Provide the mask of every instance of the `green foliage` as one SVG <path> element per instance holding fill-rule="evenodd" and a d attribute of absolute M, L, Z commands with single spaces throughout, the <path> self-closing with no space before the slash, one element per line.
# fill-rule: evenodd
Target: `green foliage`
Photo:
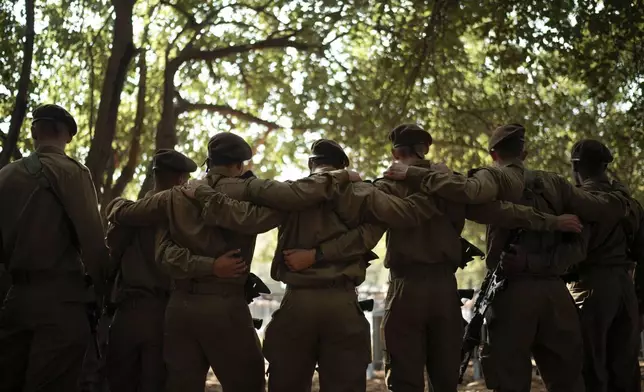
<path fill-rule="evenodd" d="M 135 46 L 145 48 L 148 70 L 142 149 L 133 181 L 128 186 L 124 195 L 134 196 L 145 176 L 147 164 L 156 147 L 155 138 L 163 110 L 164 74 L 170 63 L 178 67 L 172 81 L 177 92 L 177 148 L 202 163 L 208 138 L 218 131 L 240 132 L 256 150 L 252 168 L 260 177 L 305 172 L 308 147 L 317 136 L 329 137 L 345 144 L 353 165 L 368 177 L 377 177 L 390 160 L 386 132 L 402 121 L 422 123 L 435 139 L 429 158 L 445 162 L 461 173 L 472 167 L 488 164 L 487 145 L 489 134 L 500 123 L 521 122 L 528 128 L 529 166 L 564 173 L 569 172 L 568 151 L 576 140 L 587 136 L 604 140 L 617 156 L 611 172 L 628 185 L 641 201 L 644 197 L 644 167 L 640 157 L 644 143 L 644 6 L 641 1 L 540 0 L 514 1 L 387 0 L 379 1 L 222 0 L 211 2 L 193 0 L 137 1 L 133 19 Z M 113 31 L 114 9 L 108 0 L 56 0 L 36 3 L 36 36 L 30 108 L 42 102 L 56 102 L 70 109 L 82 129 L 71 145 L 71 153 L 83 160 L 91 142 Z M 0 4 L 0 111 L 0 131 L 6 128 L 17 88 L 24 20 L 22 0 L 7 0 Z M 113 149 L 115 179 L 127 161 L 136 109 L 138 69 L 131 64 L 122 97 Z M 481 228 L 468 224 L 465 236 L 482 245 Z M 18 146 L 23 153 L 31 148 L 26 120 Z"/>

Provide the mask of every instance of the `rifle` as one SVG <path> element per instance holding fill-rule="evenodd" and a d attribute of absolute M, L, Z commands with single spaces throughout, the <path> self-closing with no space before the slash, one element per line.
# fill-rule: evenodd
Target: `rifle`
<path fill-rule="evenodd" d="M 500 259 L 492 273 L 488 270 L 482 284 L 474 306 L 474 316 L 466 327 L 464 334 L 461 352 L 461 363 L 459 373 L 459 384 L 462 383 L 464 374 L 468 367 L 471 356 L 473 350 L 480 345 L 481 339 L 481 330 L 487 310 L 493 301 L 496 295 L 506 287 L 507 281 L 503 274 Z M 523 231 L 517 230 L 513 233 L 511 233 L 505 245 L 504 250 L 509 250 L 510 246 L 516 242 Z"/>
<path fill-rule="evenodd" d="M 480 257 L 481 259 L 485 259 L 485 253 L 477 247 L 464 238 L 460 238 L 462 256 L 461 258 L 461 262 L 459 266 L 463 270 L 467 265 L 470 262 L 476 257 Z"/>
<path fill-rule="evenodd" d="M 103 357 L 100 349 L 100 344 L 97 331 L 101 310 L 98 305 L 96 298 L 91 298 L 86 304 L 86 314 L 88 321 L 96 355 L 99 360 Z M 86 289 L 90 292 L 92 291 L 93 283 L 91 278 L 88 274 L 84 276 Z"/>
<path fill-rule="evenodd" d="M 250 273 L 245 284 L 244 289 L 245 297 L 248 304 L 252 303 L 254 299 L 258 297 L 262 294 L 270 294 L 271 292 L 267 285 L 256 275 L 252 273 Z M 258 330 L 262 327 L 263 323 L 262 319 L 253 318 L 252 320 L 254 328 Z"/>
<path fill-rule="evenodd" d="M 472 299 L 474 295 L 474 289 L 458 289 L 457 292 L 458 292 L 459 298 Z"/>
<path fill-rule="evenodd" d="M 252 303 L 254 299 L 258 297 L 262 294 L 270 294 L 271 292 L 267 285 L 256 275 L 250 272 L 244 287 L 244 292 L 246 300 L 248 304 Z"/>
<path fill-rule="evenodd" d="M 358 302 L 358 304 L 360 308 L 363 312 L 369 312 L 373 311 L 374 305 L 374 300 L 372 299 L 366 299 L 368 300 L 363 300 Z"/>

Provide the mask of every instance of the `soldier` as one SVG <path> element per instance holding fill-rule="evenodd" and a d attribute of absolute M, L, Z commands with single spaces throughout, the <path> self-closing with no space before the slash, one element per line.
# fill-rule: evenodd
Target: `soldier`
<path fill-rule="evenodd" d="M 426 243 L 428 233 L 423 229 L 435 221 L 439 222 L 432 233 L 442 235 L 443 247 L 422 249 L 418 253 L 429 252 L 438 257 L 445 252 L 454 257 L 449 268 L 454 290 L 431 289 L 454 299 L 449 305 L 456 315 L 454 328 L 462 328 L 453 273 L 460 261 L 460 247 L 459 236 L 463 222 L 458 229 L 440 215 L 448 212 L 446 206 L 423 194 L 410 192 L 405 199 L 389 195 L 366 183 L 354 183 L 337 197 L 336 201 L 285 216 L 280 228 L 279 239 L 271 271 L 272 277 L 287 284 L 287 292 L 280 308 L 267 328 L 264 352 L 269 364 L 269 391 L 306 391 L 310 389 L 312 374 L 318 363 L 321 391 L 365 391 L 365 368 L 370 361 L 369 330 L 357 305 L 355 287 L 363 282 L 368 261 L 364 256 L 378 242 L 385 230 L 382 225 L 407 228 L 399 230 L 408 236 L 397 238 L 408 247 L 417 232 Z M 268 230 L 273 227 L 262 222 L 274 222 L 265 218 L 270 213 L 267 208 L 236 201 L 199 186 L 194 195 L 205 206 L 203 216 L 206 223 L 245 233 L 255 233 L 255 229 Z M 481 221 L 524 225 L 530 227 L 548 229 L 578 222 L 570 217 L 559 218 L 537 214 L 530 209 L 499 202 L 481 206 L 476 215 Z M 347 167 L 348 159 L 339 145 L 326 139 L 313 144 L 310 166 L 313 173 Z M 460 335 L 457 331 L 451 347 L 456 354 L 456 360 L 451 369 L 457 378 Z M 420 338 L 404 346 L 415 359 Z M 276 207 L 277 203 L 268 196 L 250 200 Z M 420 384 L 416 389 L 423 390 L 424 356 L 420 368 Z M 412 323 L 403 328 L 402 323 L 399 328 L 408 337 Z M 451 391 L 457 387 L 455 378 L 451 384 Z M 438 383 L 436 391 L 446 390 Z M 455 244 L 450 236 L 452 232 L 455 237 Z M 442 317 L 438 325 L 447 321 Z M 578 225 L 572 224 L 571 229 L 577 229 Z M 422 224 L 421 228 L 410 228 Z"/>
<path fill-rule="evenodd" d="M 448 170 L 435 170 L 441 166 L 436 164 L 431 168 L 419 166 L 407 166 L 395 157 L 399 162 L 391 165 L 385 173 L 385 177 L 394 180 L 403 180 L 406 176 L 419 175 L 424 177 L 421 188 L 424 192 L 446 198 L 453 202 L 469 204 L 478 204 L 498 200 L 516 202 L 521 198 L 524 186 L 524 168 L 522 162 L 526 155 L 511 159 L 501 160 L 493 150 L 494 165 L 471 170 L 468 176 L 454 175 Z M 432 137 L 428 133 L 423 143 L 412 146 L 401 144 L 406 139 L 392 141 L 394 150 L 406 151 L 411 158 L 423 159 L 423 145 L 432 145 Z M 423 129 L 415 124 L 402 124 L 395 128 L 391 135 L 413 133 Z M 515 134 L 522 139 L 525 129 L 519 124 L 510 124 L 503 127 L 506 132 Z"/>
<path fill-rule="evenodd" d="M 174 280 L 174 287 L 166 312 L 164 355 L 168 373 L 166 391 L 203 391 L 208 368 L 212 367 L 224 390 L 231 392 L 250 392 L 264 390 L 264 360 L 245 297 L 244 289 L 252 259 L 256 236 L 240 234 L 204 225 L 201 216 L 201 210 L 177 188 L 154 195 L 135 203 L 120 201 L 112 209 L 109 219 L 113 223 L 142 226 L 158 224 L 166 227 L 157 233 L 157 244 L 169 237 L 179 246 L 188 250 L 195 256 L 182 258 L 178 257 L 164 264 Z M 240 136 L 229 133 L 219 133 L 209 140 L 207 162 L 209 170 L 206 180 L 207 185 L 241 200 L 256 194 L 269 194 L 294 208 L 303 208 L 310 204 L 331 200 L 341 183 L 348 182 L 351 176 L 345 170 L 322 174 L 290 184 L 258 179 L 251 175 L 243 175 L 243 162 L 252 158 L 252 149 Z M 156 250 L 159 255 L 165 253 L 167 247 L 163 245 Z"/>
<path fill-rule="evenodd" d="M 582 360 L 582 343 L 579 321 L 575 307 L 561 277 L 569 265 L 577 261 L 575 250 L 583 249 L 588 244 L 589 230 L 585 230 L 582 236 L 571 237 L 554 233 L 538 233 L 530 231 L 520 234 L 513 251 L 501 253 L 517 237 L 517 233 L 489 225 L 487 267 L 493 270 L 501 259 L 503 273 L 507 278 L 507 287 L 495 297 L 487 316 L 489 343 L 485 348 L 482 356 L 487 386 L 501 392 L 530 391 L 532 369 L 531 354 L 535 359 L 547 389 L 552 392 L 563 391 L 584 391 L 584 384 L 581 376 Z M 581 219 L 609 225 L 614 224 L 626 215 L 628 208 L 622 197 L 614 194 L 592 194 L 574 187 L 560 176 L 540 171 L 526 171 L 525 188 L 521 203 L 530 205 L 543 212 L 556 213 L 577 213 Z M 520 159 L 526 156 L 523 138 L 524 132 L 515 130 L 510 127 L 501 127 L 494 132 L 490 140 L 490 150 L 495 160 L 502 164 L 506 161 Z"/>
<path fill-rule="evenodd" d="M 154 392 L 162 391 L 165 383 L 165 366 L 163 360 L 163 328 L 166 306 L 170 292 L 170 279 L 155 261 L 155 227 L 138 228 L 119 225 L 109 225 L 107 240 L 111 258 L 120 278 L 117 287 L 115 302 L 116 310 L 109 332 L 109 348 L 106 362 L 109 384 L 111 391 Z M 196 163 L 181 153 L 168 149 L 161 149 L 154 155 L 153 162 L 155 187 L 146 197 L 182 184 L 188 180 L 190 173 L 197 169 Z M 115 203 L 111 203 L 106 210 L 109 216 Z"/>
<path fill-rule="evenodd" d="M 37 150 L 29 156 L 5 166 L 0 172 L 0 236 L 2 245 L 0 256 L 11 276 L 12 286 L 6 297 L 0 316 L 0 391 L 77 391 L 80 372 L 90 333 L 86 311 L 88 297 L 86 273 L 92 278 L 96 298 L 101 298 L 104 288 L 104 275 L 108 260 L 94 186 L 87 168 L 64 153 L 64 149 L 77 132 L 77 125 L 70 113 L 56 105 L 44 105 L 34 109 L 31 133 Z"/>
<path fill-rule="evenodd" d="M 631 273 L 634 261 L 641 260 L 644 255 L 644 241 L 637 241 L 634 237 L 642 228 L 644 214 L 641 207 L 621 184 L 610 180 L 606 173 L 607 165 L 614 160 L 611 153 L 600 141 L 586 139 L 576 143 L 572 148 L 571 157 L 575 179 L 581 188 L 589 192 L 620 192 L 632 206 L 630 216 L 616 222 L 598 222 L 591 226 L 591 235 L 585 259 L 572 273 L 573 281 L 569 287 L 579 309 L 584 347 L 584 378 L 588 392 L 627 391 L 639 390 L 632 383 L 632 374 L 638 371 L 634 368 L 638 361 L 639 335 L 640 331 L 637 299 Z"/>

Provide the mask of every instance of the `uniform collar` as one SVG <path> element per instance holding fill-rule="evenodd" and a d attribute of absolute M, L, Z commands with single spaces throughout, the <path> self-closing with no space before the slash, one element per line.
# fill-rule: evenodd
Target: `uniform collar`
<path fill-rule="evenodd" d="M 504 167 L 515 166 L 517 167 L 524 168 L 524 162 L 519 159 L 515 158 L 503 162 L 503 163 L 494 162 L 494 166 L 499 167 Z"/>
<path fill-rule="evenodd" d="M 227 177 L 233 177 L 230 172 L 230 171 L 227 167 L 223 166 L 214 166 L 210 168 L 208 172 L 207 177 L 213 177 L 216 175 Z"/>
<path fill-rule="evenodd" d="M 311 172 L 311 175 L 316 174 L 325 173 L 338 170 L 330 166 L 318 166 L 320 167 L 316 167 L 316 169 Z"/>
<path fill-rule="evenodd" d="M 429 160 L 423 159 L 415 162 L 410 165 L 411 166 L 423 168 L 431 168 L 432 164 Z"/>
<path fill-rule="evenodd" d="M 63 155 L 66 155 L 64 150 L 52 145 L 41 145 L 43 146 L 39 146 L 36 150 L 37 153 L 51 153 Z"/>

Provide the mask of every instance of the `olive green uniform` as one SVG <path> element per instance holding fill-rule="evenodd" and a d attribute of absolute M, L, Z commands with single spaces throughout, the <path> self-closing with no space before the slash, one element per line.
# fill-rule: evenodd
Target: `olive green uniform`
<path fill-rule="evenodd" d="M 424 391 L 424 370 L 427 369 L 432 387 L 435 392 L 455 390 L 458 380 L 461 341 L 463 334 L 462 318 L 454 273 L 461 262 L 461 249 L 460 236 L 466 218 L 484 224 L 495 224 L 505 227 L 522 227 L 534 230 L 555 230 L 555 216 L 543 215 L 529 208 L 500 201 L 476 205 L 468 205 L 452 202 L 447 198 L 433 197 L 434 201 L 442 214 L 425 222 L 418 228 L 391 228 L 387 234 L 387 252 L 384 265 L 390 269 L 390 284 L 386 302 L 383 330 L 385 339 L 387 370 L 387 382 L 391 392 Z M 418 191 L 408 183 L 381 180 L 376 182 L 376 186 L 387 193 L 401 197 L 405 197 Z M 427 161 L 417 161 L 414 173 L 430 173 L 431 164 Z"/>
<path fill-rule="evenodd" d="M 111 391 L 128 392 L 157 392 L 163 390 L 165 382 L 165 366 L 163 358 L 163 329 L 166 307 L 170 292 L 170 279 L 156 262 L 155 241 L 156 227 L 131 227 L 119 225 L 110 225 L 106 238 L 114 268 L 118 270 L 120 278 L 114 291 L 116 311 L 109 329 L 109 343 L 106 362 L 108 380 Z M 178 174 L 194 172 L 197 168 L 196 163 L 184 155 L 174 150 L 158 150 L 153 159 L 153 169 L 157 171 L 174 172 Z M 107 215 L 111 215 L 115 201 L 106 208 Z M 156 189 L 145 196 L 149 197 L 159 191 Z"/>
<path fill-rule="evenodd" d="M 507 287 L 496 296 L 486 317 L 489 335 L 482 357 L 487 387 L 502 392 L 522 392 L 530 390 L 532 368 L 531 354 L 536 361 L 547 389 L 551 392 L 565 391 L 572 392 L 585 390 L 582 375 L 583 345 L 577 311 L 561 277 L 568 267 L 583 260 L 589 239 L 589 231 L 587 227 L 582 235 L 524 232 L 517 243 L 529 254 L 525 270 L 508 277 Z M 546 172 L 526 172 L 526 188 L 521 202 L 542 211 L 556 214 L 569 213 L 575 214 L 585 221 L 613 224 L 627 213 L 627 206 L 621 197 L 610 194 L 594 195 L 573 186 L 560 176 Z M 487 265 L 490 270 L 495 268 L 511 234 L 506 230 L 488 225 L 488 248 Z M 490 146 L 512 133 L 501 128 L 495 132 Z"/>
<path fill-rule="evenodd" d="M 570 290 L 579 309 L 584 345 L 584 375 L 587 391 L 605 392 L 610 391 L 632 391 L 632 375 L 638 357 L 639 339 L 639 316 L 636 295 L 631 273 L 633 263 L 628 254 L 628 243 L 627 234 L 623 228 L 623 224 L 634 224 L 637 228 L 642 222 L 636 222 L 605 224 L 599 222 L 592 225 L 592 233 L 586 258 L 575 272 L 578 280 L 570 285 Z M 605 179 L 590 179 L 583 182 L 582 189 L 592 192 L 607 192 L 621 189 Z M 637 214 L 641 220 L 641 210 Z"/>
<path fill-rule="evenodd" d="M 104 274 L 108 261 L 108 253 L 103 241 L 103 229 L 99 214 L 95 190 L 88 169 L 56 147 L 44 146 L 36 150 L 44 178 L 30 174 L 25 160 L 34 158 L 23 158 L 4 167 L 0 172 L 0 228 L 1 258 L 12 278 L 12 286 L 4 302 L 0 315 L 0 391 L 78 391 L 78 380 L 90 333 L 86 312 L 86 303 L 89 299 L 84 274 L 88 273 L 92 277 L 97 295 L 102 295 Z M 34 122 L 42 117 L 57 118 L 63 108 L 53 109 L 48 105 L 47 113 L 34 111 Z M 76 131 L 75 122 L 73 128 L 72 136 Z"/>
<path fill-rule="evenodd" d="M 116 208 L 111 217 L 114 222 L 132 225 L 160 224 L 167 228 L 157 233 L 157 261 L 162 263 L 174 280 L 174 288 L 166 312 L 164 355 L 168 373 L 166 391 L 203 391 L 208 368 L 212 367 L 224 390 L 232 392 L 262 391 L 264 387 L 264 360 L 244 295 L 244 285 L 248 274 L 236 278 L 224 279 L 213 276 L 213 263 L 216 258 L 233 249 L 241 249 L 242 258 L 250 267 L 256 236 L 236 233 L 205 225 L 201 217 L 201 210 L 176 187 L 135 203 Z M 208 174 L 208 184 L 218 190 L 238 199 L 245 199 L 258 192 L 272 192 L 285 203 L 297 207 L 330 199 L 340 182 L 348 181 L 347 173 L 343 171 L 319 176 L 291 184 L 252 178 L 244 179 L 222 175 L 215 165 Z M 197 256 L 189 257 L 188 251 Z"/>
<path fill-rule="evenodd" d="M 385 226 L 407 228 L 403 233 L 414 238 L 421 229 L 410 226 L 426 225 L 438 214 L 436 202 L 422 193 L 414 193 L 403 199 L 390 195 L 367 183 L 353 183 L 340 192 L 336 200 L 304 211 L 287 215 L 280 228 L 278 244 L 272 266 L 272 277 L 287 284 L 287 292 L 280 308 L 267 328 L 264 352 L 270 364 L 269 389 L 275 391 L 310 391 L 311 377 L 317 363 L 319 367 L 321 391 L 365 391 L 365 368 L 370 360 L 369 329 L 357 305 L 355 287 L 363 282 L 367 265 L 364 255 L 376 244 L 384 232 Z M 260 227 L 256 222 L 269 222 L 270 209 L 232 200 L 223 195 L 203 194 L 198 189 L 197 194 L 205 205 L 203 216 L 208 223 L 236 231 L 248 233 L 255 229 L 268 230 L 274 227 L 269 224 Z M 554 228 L 554 217 L 537 214 L 532 210 L 507 203 L 492 203 L 471 213 L 482 221 L 499 223 L 503 222 L 535 228 Z M 318 247 L 322 257 L 310 268 L 299 272 L 291 272 L 284 263 L 282 251 L 286 249 L 309 249 Z M 455 299 L 447 305 L 457 322 L 454 327 L 457 331 L 462 328 L 453 272 L 455 264 L 449 266 L 453 292 L 446 290 Z M 440 238 L 447 241 L 436 253 L 440 256 L 443 250 L 460 257 L 460 243 L 455 233 L 456 244 L 451 243 L 449 233 Z M 284 204 L 264 194 L 250 200 L 272 207 L 284 209 Z M 445 224 L 446 218 L 436 217 L 443 222 L 436 232 L 457 230 Z M 418 338 L 406 347 L 415 358 Z M 457 333 L 452 347 L 457 354 L 461 335 Z M 405 336 L 411 335 L 408 329 L 401 328 Z M 420 374 L 420 390 L 423 382 L 421 363 Z M 455 374 L 458 368 L 458 359 L 452 369 Z M 462 207 L 461 230 L 465 213 Z M 401 237 L 396 241 L 410 241 Z M 452 389 L 457 385 L 454 378 Z"/>

